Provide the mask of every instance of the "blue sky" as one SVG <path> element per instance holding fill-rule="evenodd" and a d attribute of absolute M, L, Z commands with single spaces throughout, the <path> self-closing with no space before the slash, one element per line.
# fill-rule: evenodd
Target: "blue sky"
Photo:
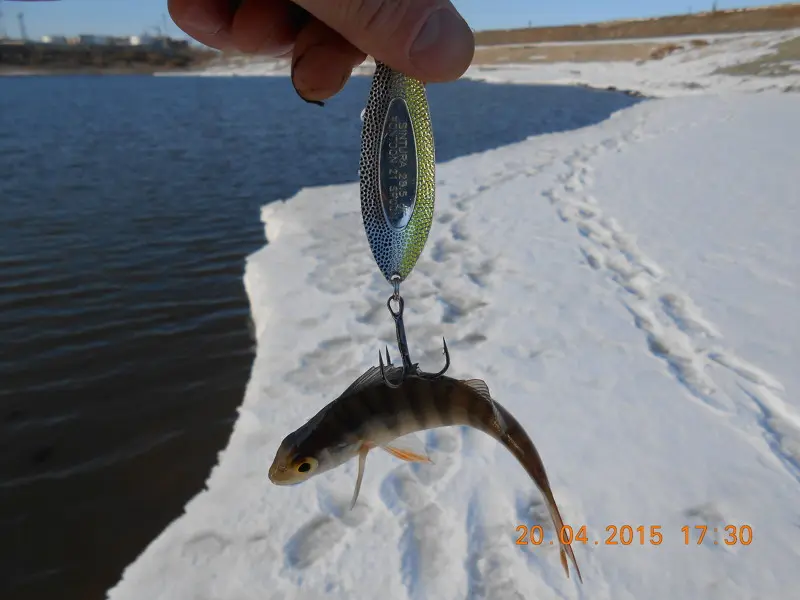
<path fill-rule="evenodd" d="M 17 2 L 10 0 L 0 0 L 3 16 L 0 30 L 13 37 L 20 37 L 16 14 L 24 12 L 29 37 L 37 38 L 49 34 L 75 35 L 80 33 L 138 34 L 147 28 L 162 26 L 162 15 L 166 15 L 168 31 L 173 37 L 185 37 L 169 18 L 166 7 L 168 0 L 62 0 L 54 2 Z M 453 0 L 474 30 L 521 27 L 529 25 L 552 25 L 674 14 L 707 10 L 711 7 L 711 0 Z M 718 8 L 734 8 L 777 3 L 773 2 L 742 2 L 718 0 Z"/>

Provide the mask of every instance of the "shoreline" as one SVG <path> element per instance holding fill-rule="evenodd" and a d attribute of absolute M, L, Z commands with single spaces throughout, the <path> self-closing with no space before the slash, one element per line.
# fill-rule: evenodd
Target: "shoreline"
<path fill-rule="evenodd" d="M 60 76 L 112 76 L 127 75 L 138 76 L 177 75 L 200 75 L 204 72 L 200 70 L 188 70 L 184 69 L 164 70 L 121 68 L 113 69 L 96 68 L 74 69 L 15 69 L 0 67 L 0 77 L 37 77 Z"/>

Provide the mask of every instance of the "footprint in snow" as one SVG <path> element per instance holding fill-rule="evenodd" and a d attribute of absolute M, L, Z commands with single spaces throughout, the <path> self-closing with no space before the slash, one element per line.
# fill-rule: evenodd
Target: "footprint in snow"
<path fill-rule="evenodd" d="M 452 582 L 440 577 L 440 572 L 452 572 L 459 569 L 459 553 L 456 548 L 465 546 L 466 540 L 452 521 L 452 517 L 437 504 L 436 495 L 454 476 L 461 464 L 458 454 L 461 448 L 461 437 L 454 428 L 445 428 L 431 431 L 428 437 L 428 446 L 433 464 L 405 464 L 392 471 L 385 479 L 381 486 L 381 498 L 387 508 L 397 516 L 403 532 L 398 543 L 401 556 L 401 569 L 404 583 L 411 599 L 448 597 L 452 595 Z"/>
<path fill-rule="evenodd" d="M 467 600 L 521 600 L 532 597 L 552 597 L 554 590 L 548 584 L 525 567 L 523 554 L 533 554 L 539 547 L 518 545 L 514 542 L 520 535 L 513 530 L 517 525 L 511 517 L 512 512 L 499 495 L 488 485 L 486 489 L 475 491 L 470 499 L 465 524 L 468 551 L 465 565 L 468 582 Z"/>
<path fill-rule="evenodd" d="M 461 439 L 455 428 L 443 428 L 429 432 L 427 446 L 433 463 L 403 463 L 386 476 L 381 485 L 381 498 L 385 506 L 394 513 L 399 514 L 406 510 L 414 510 L 422 508 L 425 504 L 433 500 L 436 491 L 433 485 L 450 477 L 460 465 L 460 458 L 458 454 L 461 448 Z"/>
<path fill-rule="evenodd" d="M 687 540 L 684 536 L 688 535 L 689 546 L 701 545 L 709 549 L 735 552 L 736 548 L 725 543 L 726 539 L 732 542 L 734 534 L 726 530 L 726 527 L 730 527 L 736 522 L 723 515 L 719 506 L 712 502 L 687 508 L 683 512 L 685 519 L 685 526 L 689 527 L 688 532 L 680 531 L 682 544 Z M 741 529 L 737 526 L 734 531 L 737 539 Z M 735 546 L 739 546 L 738 542 Z"/>
<path fill-rule="evenodd" d="M 440 212 L 436 217 L 436 223 L 446 224 L 452 221 L 455 217 L 454 213 L 448 212 Z"/>
<path fill-rule="evenodd" d="M 206 565 L 213 561 L 217 556 L 225 550 L 230 543 L 228 539 L 214 532 L 203 532 L 195 535 L 186 541 L 183 545 L 181 553 L 183 557 L 190 561 L 194 565 Z"/>
<path fill-rule="evenodd" d="M 305 569 L 332 552 L 336 551 L 346 540 L 350 533 L 368 521 L 372 515 L 372 508 L 361 501 L 351 510 L 343 505 L 336 504 L 330 498 L 326 508 L 329 512 L 321 514 L 304 523 L 290 538 L 284 547 L 286 562 L 288 566 L 297 569 Z"/>

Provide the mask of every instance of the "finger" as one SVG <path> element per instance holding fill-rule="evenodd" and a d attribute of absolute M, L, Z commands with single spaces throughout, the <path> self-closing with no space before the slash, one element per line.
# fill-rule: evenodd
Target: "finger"
<path fill-rule="evenodd" d="M 265 54 L 275 56 L 283 54 L 291 50 L 296 36 L 303 24 L 297 12 L 298 7 L 288 0 L 242 0 L 241 5 L 235 13 L 231 26 L 231 35 L 236 46 L 241 52 Z"/>
<path fill-rule="evenodd" d="M 474 37 L 471 30 L 449 0 L 293 0 L 345 37 L 358 48 L 391 67 L 408 75 L 426 81 L 446 81 L 456 79 L 464 73 L 471 62 L 474 54 Z"/>
<path fill-rule="evenodd" d="M 307 101 L 319 104 L 339 92 L 348 80 L 354 67 L 362 63 L 366 57 L 365 53 L 356 48 L 335 31 L 319 20 L 313 18 L 298 34 L 295 43 L 291 74 L 292 82 L 298 94 Z"/>
<path fill-rule="evenodd" d="M 233 14 L 228 0 L 168 0 L 168 11 L 175 24 L 186 33 L 205 45 L 222 50 L 234 49 L 233 42 L 229 30 Z"/>

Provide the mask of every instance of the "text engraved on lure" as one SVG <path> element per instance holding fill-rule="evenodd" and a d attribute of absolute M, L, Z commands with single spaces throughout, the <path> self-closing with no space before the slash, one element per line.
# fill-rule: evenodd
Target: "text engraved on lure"
<path fill-rule="evenodd" d="M 402 98 L 393 98 L 388 107 L 381 137 L 379 170 L 380 174 L 380 192 L 384 215 L 388 225 L 394 229 L 403 229 L 412 217 L 416 199 L 417 175 L 417 160 L 416 147 L 411 119 L 406 103 Z"/>

